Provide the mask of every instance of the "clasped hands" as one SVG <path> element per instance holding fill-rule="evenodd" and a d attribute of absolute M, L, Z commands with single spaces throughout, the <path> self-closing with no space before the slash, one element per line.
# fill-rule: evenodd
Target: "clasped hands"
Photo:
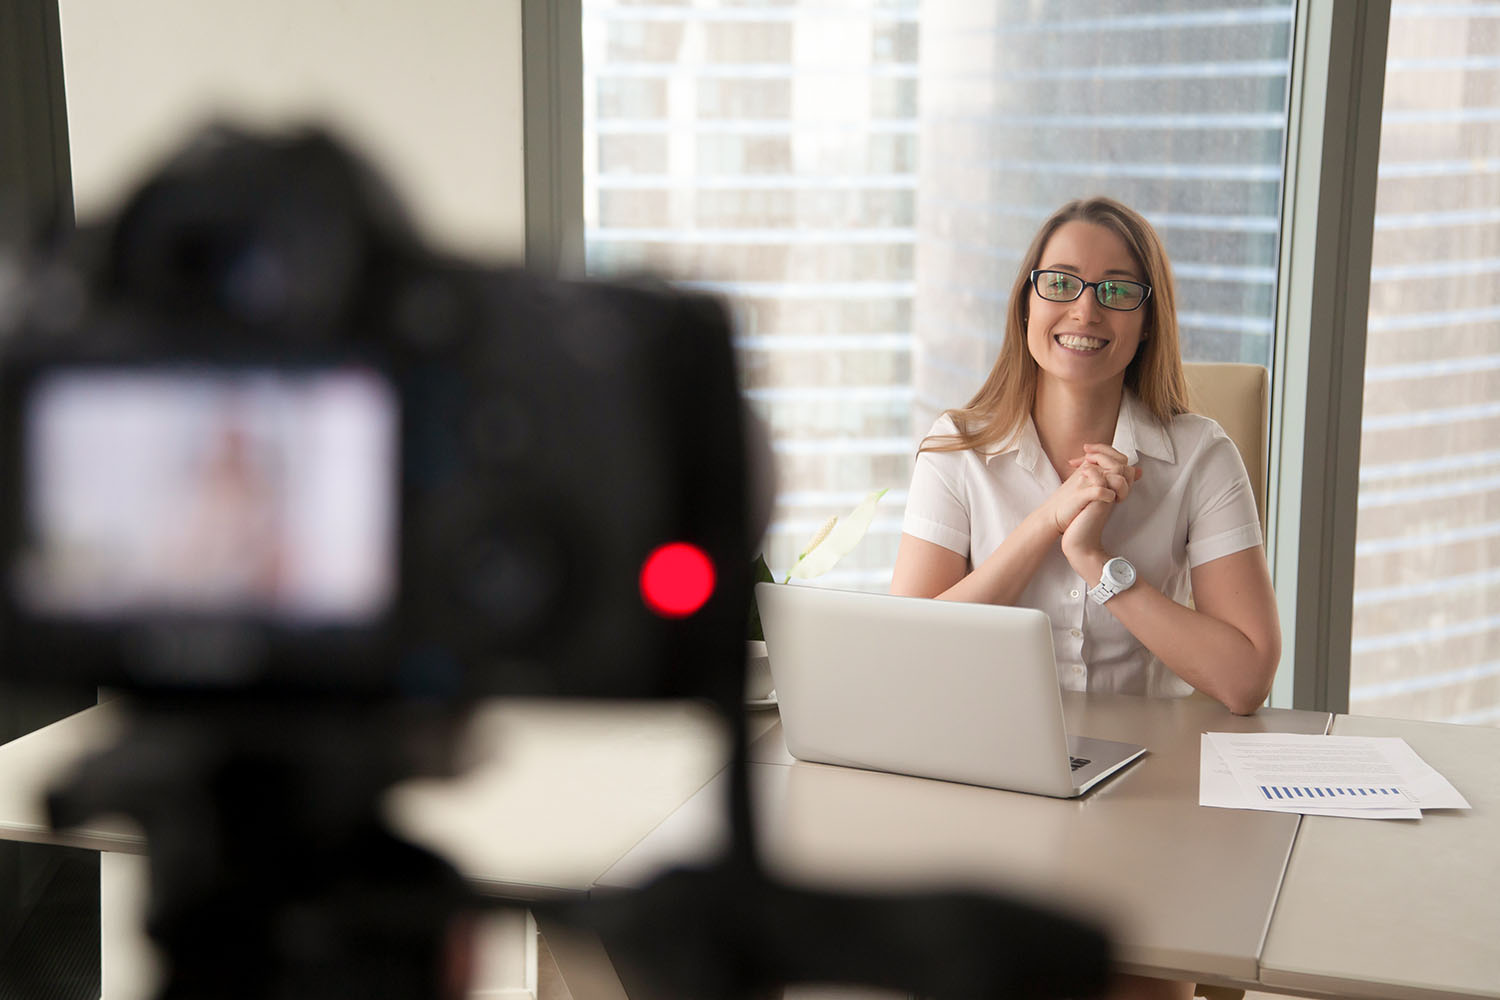
<path fill-rule="evenodd" d="M 1125 455 L 1107 444 L 1086 444 L 1083 457 L 1069 460 L 1073 471 L 1049 500 L 1053 522 L 1060 535 L 1063 553 L 1075 570 L 1087 580 L 1096 580 L 1105 555 L 1101 539 L 1102 531 L 1115 506 L 1125 500 L 1141 474 L 1140 467 L 1129 465 Z"/>

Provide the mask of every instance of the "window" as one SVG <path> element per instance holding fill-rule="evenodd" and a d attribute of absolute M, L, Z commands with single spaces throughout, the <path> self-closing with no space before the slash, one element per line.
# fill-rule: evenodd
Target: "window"
<path fill-rule="evenodd" d="M 1400 4 L 1392 9 L 1375 219 L 1361 445 L 1349 694 L 1352 713 L 1500 725 L 1500 564 L 1500 306 L 1500 14 L 1494 5 Z"/>
<path fill-rule="evenodd" d="M 888 584 L 915 447 L 939 411 L 965 402 L 981 382 L 997 350 L 1009 285 L 1032 231 L 1053 209 L 1071 198 L 1104 192 L 1139 208 L 1163 233 L 1178 277 L 1185 351 L 1193 359 L 1270 363 L 1292 2 L 1078 2 L 1045 11 L 1023 0 L 810 0 L 702 4 L 583 0 L 586 252 L 591 273 L 610 274 L 646 267 L 728 297 L 735 312 L 745 390 L 772 428 L 780 475 L 777 509 L 765 548 L 773 570 L 786 571 L 809 536 L 829 514 L 845 512 L 871 488 L 890 487 L 868 538 L 825 580 L 830 585 L 884 590 Z"/>

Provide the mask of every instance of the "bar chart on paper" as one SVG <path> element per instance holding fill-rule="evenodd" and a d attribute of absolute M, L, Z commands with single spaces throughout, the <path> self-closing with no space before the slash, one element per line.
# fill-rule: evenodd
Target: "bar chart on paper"
<path fill-rule="evenodd" d="M 1393 806 L 1410 806 L 1418 800 L 1405 789 L 1398 786 L 1342 785 L 1262 785 L 1257 786 L 1266 801 L 1316 801 L 1326 805 L 1352 806 L 1365 805 L 1378 807 Z"/>

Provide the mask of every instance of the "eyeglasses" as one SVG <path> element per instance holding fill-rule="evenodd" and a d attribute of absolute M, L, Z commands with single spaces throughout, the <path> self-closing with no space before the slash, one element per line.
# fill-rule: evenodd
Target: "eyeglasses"
<path fill-rule="evenodd" d="M 1097 282 L 1088 282 L 1068 272 L 1052 270 L 1032 270 L 1029 280 L 1037 294 L 1045 300 L 1055 302 L 1070 302 L 1079 298 L 1086 289 L 1093 288 L 1096 299 L 1100 306 L 1111 310 L 1128 312 L 1138 310 L 1149 298 L 1152 290 L 1150 286 L 1139 282 L 1119 279 L 1107 279 Z"/>

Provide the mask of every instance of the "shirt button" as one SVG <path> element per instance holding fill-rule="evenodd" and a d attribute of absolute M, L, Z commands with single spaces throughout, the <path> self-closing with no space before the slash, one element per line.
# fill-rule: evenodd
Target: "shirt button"
<path fill-rule="evenodd" d="M 1076 664 L 1073 668 L 1073 672 L 1076 674 L 1083 674 L 1085 669 L 1081 666 L 1076 666 Z"/>
<path fill-rule="evenodd" d="M 1070 630 L 1069 634 L 1074 638 L 1081 638 L 1082 632 L 1075 628 Z"/>
<path fill-rule="evenodd" d="M 1076 589 L 1070 591 L 1070 597 L 1076 599 L 1080 597 L 1080 591 Z"/>

